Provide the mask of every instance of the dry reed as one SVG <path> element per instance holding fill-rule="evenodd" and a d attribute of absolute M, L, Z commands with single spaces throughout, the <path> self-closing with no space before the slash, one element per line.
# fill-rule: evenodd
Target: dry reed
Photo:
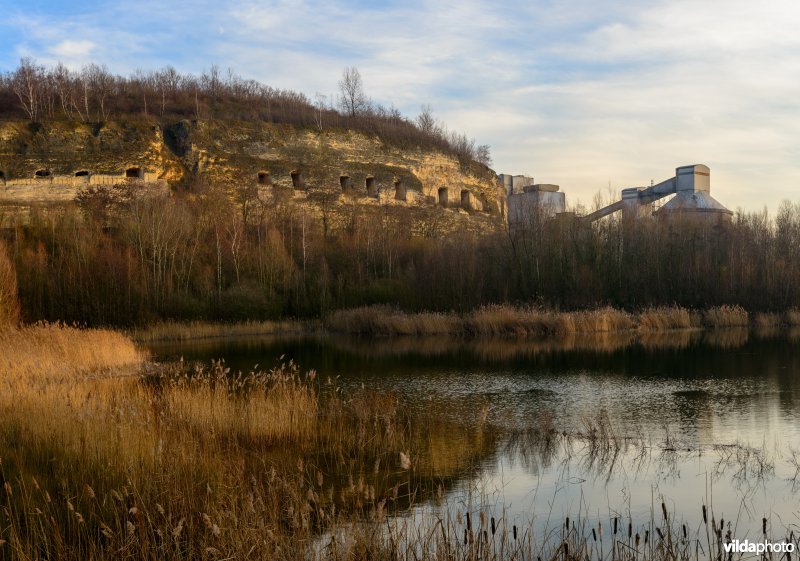
<path fill-rule="evenodd" d="M 9 325 L 14 326 L 19 322 L 20 311 L 17 290 L 17 281 L 15 269 L 8 255 L 4 242 L 0 239 L 0 327 Z"/>
<path fill-rule="evenodd" d="M 740 327 L 749 325 L 749 316 L 748 312 L 739 306 L 722 305 L 708 309 L 703 312 L 703 325 L 707 327 L 712 327 L 716 328 L 723 327 Z"/>
<path fill-rule="evenodd" d="M 277 334 L 306 333 L 315 327 L 298 321 L 284 320 L 282 321 L 249 321 L 238 323 L 180 322 L 162 322 L 140 329 L 133 330 L 130 334 L 135 341 L 146 342 L 169 341 L 179 341 L 228 337 L 241 337 Z"/>

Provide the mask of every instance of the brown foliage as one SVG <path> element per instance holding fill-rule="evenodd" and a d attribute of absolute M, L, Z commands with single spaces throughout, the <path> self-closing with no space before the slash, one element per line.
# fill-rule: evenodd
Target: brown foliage
<path fill-rule="evenodd" d="M 15 325 L 19 322 L 20 312 L 18 296 L 16 272 L 14 266 L 9 257 L 4 243 L 0 240 L 0 326 L 5 325 Z"/>

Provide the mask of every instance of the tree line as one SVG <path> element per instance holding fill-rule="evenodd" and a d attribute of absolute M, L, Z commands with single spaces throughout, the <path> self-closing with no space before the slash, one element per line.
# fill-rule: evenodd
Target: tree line
<path fill-rule="evenodd" d="M 69 120 L 96 123 L 117 119 L 152 119 L 169 122 L 179 119 L 225 119 L 290 124 L 298 127 L 349 129 L 377 135 L 385 142 L 401 147 L 419 147 L 438 150 L 457 156 L 464 165 L 476 162 L 488 166 L 491 162 L 489 148 L 460 133 L 450 131 L 433 117 L 428 105 L 415 120 L 406 117 L 395 107 L 386 108 L 368 99 L 358 68 L 346 68 L 339 83 L 339 100 L 326 100 L 325 96 L 317 95 L 314 103 L 303 93 L 271 87 L 254 80 L 243 79 L 231 70 L 223 72 L 215 65 L 199 76 L 181 73 L 171 66 L 154 71 L 137 71 L 127 77 L 112 74 L 103 65 L 89 64 L 76 71 L 61 64 L 48 68 L 24 57 L 16 69 L 0 74 L 0 119 L 24 119 L 34 122 Z"/>
<path fill-rule="evenodd" d="M 327 228 L 310 207 L 289 199 L 267 203 L 234 197 L 225 189 L 211 185 L 198 186 L 190 193 L 167 195 L 121 184 L 82 193 L 77 204 L 58 214 L 34 211 L 29 221 L 2 230 L 9 257 L 15 268 L 23 319 L 29 322 L 42 319 L 117 325 L 145 324 L 160 319 L 244 320 L 323 316 L 335 310 L 370 304 L 390 304 L 404 310 L 467 311 L 489 303 L 521 304 L 568 310 L 610 305 L 630 310 L 673 304 L 694 308 L 736 303 L 752 311 L 779 311 L 800 305 L 800 204 L 784 203 L 775 216 L 739 211 L 727 227 L 707 227 L 675 221 L 641 219 L 629 223 L 614 215 L 590 225 L 531 214 L 523 225 L 482 235 L 437 235 L 436 221 L 448 210 L 432 209 L 427 216 L 395 206 L 344 205 L 344 222 L 336 229 Z"/>

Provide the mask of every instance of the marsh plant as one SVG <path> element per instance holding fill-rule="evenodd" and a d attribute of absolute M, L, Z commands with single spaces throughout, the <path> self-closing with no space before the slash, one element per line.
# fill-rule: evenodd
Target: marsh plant
<path fill-rule="evenodd" d="M 669 433 L 653 440 L 634 427 L 616 426 L 604 412 L 586 417 L 579 426 L 564 428 L 548 410 L 525 426 L 503 431 L 493 424 L 489 407 L 478 405 L 454 418 L 432 408 L 410 408 L 394 393 L 363 388 L 343 391 L 336 380 L 285 361 L 244 373 L 231 371 L 224 362 L 153 364 L 119 333 L 52 325 L 0 330 L 0 558 L 42 560 L 161 559 L 499 560 L 504 559 L 681 559 L 719 558 L 741 522 L 716 519 L 709 500 L 698 497 L 703 522 L 691 524 L 657 502 L 649 516 L 619 513 L 601 521 L 582 507 L 565 521 L 511 518 L 505 508 L 471 487 L 500 454 L 511 454 L 531 469 L 548 469 L 559 462 L 578 461 L 585 473 L 602 480 L 620 469 L 631 470 L 631 461 L 667 463 L 685 452 Z M 771 478 L 776 459 L 763 450 L 719 446 L 717 470 L 749 478 Z M 763 522 L 764 537 L 795 540 L 778 519 Z"/>

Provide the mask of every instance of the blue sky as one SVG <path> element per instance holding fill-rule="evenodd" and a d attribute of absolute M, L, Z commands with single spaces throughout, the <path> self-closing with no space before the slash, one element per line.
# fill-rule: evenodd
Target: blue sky
<path fill-rule="evenodd" d="M 276 87 L 335 97 L 342 70 L 347 66 L 359 67 L 368 96 L 414 117 L 425 103 L 450 127 L 491 146 L 496 171 L 532 175 L 539 182 L 560 184 L 571 202 L 591 206 L 595 195 L 668 178 L 680 164 L 704 163 L 712 168 L 712 194 L 730 208 L 775 210 L 782 199 L 800 202 L 800 4 L 787 0 L 645 0 L 625 2 L 586 0 L 495 2 L 478 0 L 385 2 L 355 1 L 247 1 L 159 2 L 148 0 L 106 2 L 0 1 L 0 69 L 12 69 L 24 55 L 49 65 L 60 61 L 74 68 L 95 61 L 120 74 L 172 65 L 182 72 L 200 73 L 214 64 Z"/>

